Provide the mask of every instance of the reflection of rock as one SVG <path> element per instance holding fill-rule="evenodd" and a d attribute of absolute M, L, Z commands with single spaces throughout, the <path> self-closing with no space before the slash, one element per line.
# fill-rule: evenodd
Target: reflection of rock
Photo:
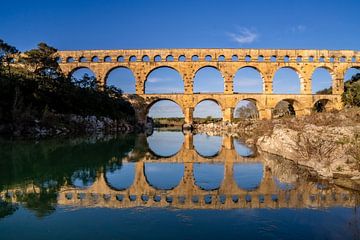
<path fill-rule="evenodd" d="M 294 164 L 294 163 L 284 159 L 281 157 L 276 155 L 265 153 L 261 153 L 262 159 L 263 159 L 266 166 L 267 167 L 271 169 L 271 174 L 275 177 L 280 181 L 284 183 L 295 183 L 297 182 L 299 177 L 298 170 Z"/>
<path fill-rule="evenodd" d="M 273 131 L 272 135 L 260 137 L 257 142 L 258 148 L 262 151 L 278 155 L 291 160 L 300 165 L 308 167 L 316 171 L 320 176 L 329 177 L 334 177 L 334 173 L 341 171 L 342 173 L 353 177 L 356 176 L 360 176 L 359 171 L 353 169 L 355 168 L 349 164 L 350 160 L 350 156 L 346 153 L 347 149 L 348 139 L 352 138 L 356 132 L 360 132 L 360 127 L 321 127 L 313 125 L 305 125 L 301 132 L 290 129 L 281 125 L 275 125 Z"/>

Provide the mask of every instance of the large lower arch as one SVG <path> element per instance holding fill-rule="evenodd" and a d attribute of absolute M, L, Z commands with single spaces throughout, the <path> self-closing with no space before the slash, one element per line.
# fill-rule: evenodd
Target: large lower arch
<path fill-rule="evenodd" d="M 282 67 L 277 70 L 274 75 L 273 80 L 273 93 L 278 94 L 300 94 L 301 92 L 303 81 L 301 76 L 298 70 L 291 67 Z"/>
<path fill-rule="evenodd" d="M 295 116 L 297 115 L 296 112 L 299 111 L 300 105 L 301 104 L 297 101 L 293 99 L 282 99 L 282 100 L 278 102 L 275 106 L 272 111 L 272 114 L 273 118 L 276 118 L 288 116 Z"/>
<path fill-rule="evenodd" d="M 144 173 L 147 183 L 151 186 L 156 189 L 163 190 L 169 190 L 173 189 L 178 186 L 184 174 L 185 167 L 183 163 L 145 163 L 144 168 Z"/>
<path fill-rule="evenodd" d="M 109 70 L 105 77 L 105 85 L 109 86 L 110 87 L 112 86 L 122 90 L 123 93 L 134 94 L 135 92 L 135 78 L 133 72 L 129 68 L 121 66 L 119 66 Z"/>
<path fill-rule="evenodd" d="M 213 164 L 203 163 L 195 163 L 193 167 L 194 171 L 194 173 L 195 185 L 196 185 L 202 189 L 205 190 L 209 191 L 219 189 L 224 178 L 224 164 L 217 164 L 211 163 Z"/>
<path fill-rule="evenodd" d="M 181 126 L 184 122 L 184 113 L 182 108 L 181 105 L 174 100 L 172 99 L 163 98 L 159 98 L 148 104 L 146 111 L 146 116 L 150 117 L 153 121 L 155 127 L 159 124 L 169 124 L 170 126 L 174 125 L 175 126 Z"/>
<path fill-rule="evenodd" d="M 118 190 L 125 190 L 127 189 L 133 184 L 135 176 L 135 164 L 137 163 L 123 163 L 120 167 L 114 170 L 112 169 L 107 169 L 105 175 L 105 180 L 108 186 L 113 189 Z"/>
<path fill-rule="evenodd" d="M 262 93 L 263 91 L 264 79 L 260 70 L 255 67 L 251 66 L 247 66 L 247 67 L 240 68 L 236 73 L 233 81 L 234 83 L 234 92 L 237 93 Z"/>
<path fill-rule="evenodd" d="M 241 99 L 237 104 L 234 110 L 233 116 L 234 114 L 234 119 L 242 120 L 247 119 L 255 119 L 259 118 L 258 104 L 256 100 L 254 99 Z"/>
<path fill-rule="evenodd" d="M 152 69 L 147 75 L 144 87 L 145 94 L 169 93 L 184 93 L 184 82 L 182 77 L 179 71 L 174 68 L 166 66 L 162 66 Z"/>
<path fill-rule="evenodd" d="M 318 99 L 313 105 L 313 111 L 316 112 L 326 112 L 335 108 L 334 105 L 334 104 L 331 100 L 327 99 Z"/>
<path fill-rule="evenodd" d="M 194 93 L 215 93 L 213 92 L 223 93 L 224 91 L 224 79 L 220 71 L 220 70 L 213 66 L 204 66 L 196 71 L 195 76 L 193 80 L 193 89 Z"/>
<path fill-rule="evenodd" d="M 331 69 L 323 66 L 315 69 L 311 77 L 312 91 L 313 94 L 332 94 L 332 90 L 333 74 Z"/>
<path fill-rule="evenodd" d="M 194 110 L 193 117 L 194 115 L 194 122 L 208 122 L 221 121 L 223 117 L 222 108 L 219 102 L 213 99 L 202 99 L 195 105 Z"/>

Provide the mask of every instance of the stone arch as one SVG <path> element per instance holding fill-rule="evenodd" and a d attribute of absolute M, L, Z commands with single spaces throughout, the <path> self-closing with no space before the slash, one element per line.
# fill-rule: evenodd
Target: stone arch
<path fill-rule="evenodd" d="M 117 82 L 122 83 L 125 79 L 127 85 L 115 84 L 111 84 L 114 86 L 121 89 L 124 93 L 129 93 L 134 94 L 135 92 L 136 86 L 136 81 L 135 76 L 132 70 L 129 68 L 125 66 L 117 66 L 110 69 L 106 72 L 104 80 L 105 80 L 104 84 L 106 85 L 110 85 L 109 81 L 113 80 L 108 78 L 112 78 L 112 74 L 115 74 L 114 78 L 115 77 L 119 79 L 120 80 Z M 119 78 L 124 78 L 124 80 L 122 80 Z M 126 86 L 125 87 L 125 88 L 122 87 Z"/>
<path fill-rule="evenodd" d="M 177 187 L 180 183 L 184 175 L 185 167 L 183 163 L 144 163 L 144 174 L 146 182 L 154 189 L 163 190 L 171 190 Z"/>
<path fill-rule="evenodd" d="M 274 73 L 272 80 L 273 86 L 273 92 L 277 94 L 299 94 L 303 92 L 306 88 L 304 83 L 304 79 L 301 73 L 301 71 L 296 68 L 292 66 L 285 66 L 278 68 Z M 293 84 L 295 83 L 288 83 L 287 79 L 291 78 L 294 79 L 295 77 L 294 72 L 297 76 L 298 82 L 299 80 L 298 85 L 294 87 Z M 288 91 L 284 89 L 289 89 L 289 87 L 293 88 L 289 91 Z M 290 70 L 290 72 L 282 72 L 289 70 Z"/>
<path fill-rule="evenodd" d="M 121 191 L 128 189 L 134 184 L 135 178 L 135 170 L 136 166 L 134 165 L 137 163 L 124 163 L 126 164 L 122 164 L 119 168 L 114 170 L 106 169 L 106 171 L 104 175 L 104 179 L 106 183 L 106 184 L 109 188 L 114 190 Z"/>
<path fill-rule="evenodd" d="M 73 63 L 75 61 L 74 58 L 75 57 L 70 56 L 66 58 L 66 63 Z"/>
<path fill-rule="evenodd" d="M 181 71 L 175 67 L 164 65 L 162 66 L 158 66 L 151 69 L 149 71 L 146 76 L 146 78 L 144 82 L 144 91 L 146 94 L 146 86 L 148 82 L 149 84 L 149 78 L 151 75 L 152 74 L 160 69 L 168 69 L 175 72 L 170 73 L 170 72 L 166 74 L 172 74 L 176 72 L 179 79 L 177 80 L 181 80 L 182 85 L 177 86 L 179 89 L 175 92 L 178 93 L 183 93 L 185 88 L 184 87 L 184 79 Z M 164 77 L 162 76 L 160 80 L 159 78 L 159 81 L 162 81 Z M 169 87 L 170 89 L 174 87 L 173 84 L 170 86 Z M 156 93 L 165 93 L 161 91 L 159 92 Z M 170 82 L 165 82 L 165 84 L 168 84 Z M 181 91 L 180 89 L 181 86 Z M 174 79 L 173 77 L 172 79 Z M 164 84 L 163 82 L 162 84 Z M 167 93 L 169 93 L 168 91 Z"/>
<path fill-rule="evenodd" d="M 233 115 L 234 119 L 237 118 L 241 118 L 239 119 L 245 118 L 252 119 L 257 118 L 255 119 L 259 118 L 259 109 L 263 109 L 260 107 L 259 108 L 259 104 L 257 100 L 253 98 L 246 98 L 238 100 L 235 106 Z M 245 111 L 242 111 L 244 116 L 243 117 L 239 116 L 239 110 L 236 110 L 243 106 L 243 110 Z M 248 109 L 250 110 L 246 111 L 248 107 Z M 243 104 L 240 103 L 244 102 L 243 103 Z"/>
<path fill-rule="evenodd" d="M 288 115 L 296 116 L 299 112 L 301 109 L 301 103 L 298 101 L 294 99 L 288 98 L 284 98 L 277 102 L 276 103 L 273 107 L 272 110 L 272 115 L 274 118 L 281 117 Z M 286 106 L 280 106 L 280 104 L 284 104 L 285 103 L 289 104 Z M 281 111 L 277 109 L 280 107 L 283 109 Z M 288 107 L 287 109 L 285 108 Z"/>
<path fill-rule="evenodd" d="M 96 74 L 96 72 L 92 69 L 90 67 L 84 66 L 80 66 L 72 69 L 71 70 L 68 74 L 68 77 L 71 78 L 73 77 L 73 74 L 79 70 L 83 70 L 86 69 L 90 71 L 95 76 L 93 77 L 97 77 Z"/>
<path fill-rule="evenodd" d="M 243 78 L 238 75 L 241 74 L 241 71 L 248 71 L 250 68 L 251 70 L 252 71 L 256 71 L 252 73 L 247 73 L 245 72 L 246 75 L 251 75 L 256 72 L 260 78 L 261 80 L 259 90 L 257 89 L 252 93 L 261 93 L 264 91 L 263 87 L 265 82 L 265 78 L 264 78 L 263 74 L 260 69 L 254 66 L 250 65 L 246 65 L 238 69 L 235 74 L 233 78 L 234 87 L 234 91 L 244 93 L 244 92 L 249 93 L 249 91 L 236 91 L 236 84 L 238 78 L 241 84 L 242 83 L 241 79 Z M 250 77 L 253 78 L 253 76 Z M 248 77 L 250 76 L 246 76 Z M 245 85 L 244 87 L 246 87 Z M 244 86 L 244 83 L 243 84 Z"/>
<path fill-rule="evenodd" d="M 200 67 L 195 71 L 193 81 L 193 86 L 194 92 L 205 93 L 217 92 L 218 91 L 208 90 L 203 90 L 197 91 L 197 89 L 202 87 L 198 85 L 200 84 L 201 86 L 201 81 L 206 81 L 204 80 L 200 80 L 205 78 L 210 78 L 209 74 L 210 75 L 215 75 L 215 84 L 210 88 L 214 88 L 219 89 L 222 94 L 225 91 L 224 86 L 225 81 L 224 76 L 221 71 L 217 66 L 213 65 L 206 64 L 206 65 Z M 206 75 L 204 76 L 200 76 L 201 77 L 203 77 L 201 79 L 197 79 L 199 75 L 200 72 L 200 75 Z M 221 85 L 220 82 L 217 78 L 221 77 Z M 213 80 L 210 80 L 210 84 L 214 82 Z M 214 76 L 211 77 L 214 78 Z"/>
<path fill-rule="evenodd" d="M 334 83 L 335 79 L 335 74 L 332 68 L 324 65 L 322 66 L 316 67 L 313 71 L 311 75 L 311 84 L 312 94 L 332 94 L 332 87 Z M 315 82 L 320 80 L 314 78 L 319 78 L 323 79 L 322 82 L 316 84 L 319 86 L 314 85 Z M 328 81 L 324 80 L 324 78 L 329 78 L 330 80 Z M 318 76 L 315 75 L 320 75 Z"/>
<path fill-rule="evenodd" d="M 184 115 L 184 108 L 182 104 L 176 100 L 171 98 L 167 98 L 165 97 L 163 98 L 157 98 L 149 103 L 147 104 L 146 111 L 146 115 L 148 114 L 150 109 L 157 103 L 163 101 L 169 101 L 175 103 L 177 105 L 178 105 Z"/>
<path fill-rule="evenodd" d="M 317 100 L 312 103 L 314 113 L 315 112 L 326 112 L 335 108 L 334 102 L 327 98 L 322 98 Z"/>

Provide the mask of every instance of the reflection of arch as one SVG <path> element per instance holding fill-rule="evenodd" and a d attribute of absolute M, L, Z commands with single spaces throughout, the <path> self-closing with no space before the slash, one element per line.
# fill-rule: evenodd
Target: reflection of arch
<path fill-rule="evenodd" d="M 195 134 L 193 138 L 193 141 L 194 149 L 199 156 L 203 158 L 209 159 L 214 158 L 220 155 L 222 150 L 223 137 L 217 136 L 209 136 L 205 134 Z M 202 145 L 205 141 L 206 142 L 206 146 L 210 143 L 211 143 L 212 147 L 206 147 L 206 151 L 207 150 L 214 150 L 215 146 L 214 145 L 216 144 L 220 146 L 212 153 L 206 154 L 208 153 L 203 152 Z M 213 140 L 213 142 L 212 143 L 207 140 Z M 216 141 L 219 141 L 217 144 Z"/>
<path fill-rule="evenodd" d="M 182 132 L 178 131 L 172 132 L 163 132 L 159 131 L 157 132 L 153 132 L 153 134 L 147 137 L 148 151 L 149 151 L 151 155 L 155 156 L 157 158 L 170 158 L 176 156 L 181 150 L 183 146 L 185 138 Z M 162 153 L 159 151 L 164 151 L 168 153 L 166 154 Z M 168 144 L 171 143 L 173 144 Z"/>
<path fill-rule="evenodd" d="M 224 164 L 215 164 L 199 163 L 195 163 L 193 166 L 193 174 L 196 186 L 203 190 L 210 191 L 220 189 L 221 185 L 224 180 L 225 167 Z M 206 169 L 201 169 L 204 168 Z"/>
<path fill-rule="evenodd" d="M 278 93 L 282 94 L 287 93 L 291 93 L 300 94 L 301 92 L 302 87 L 304 83 L 304 80 L 299 69 L 296 68 L 291 66 L 284 66 L 286 67 L 281 67 L 276 70 L 273 76 L 272 83 L 273 81 L 273 89 L 274 93 Z M 281 74 L 281 71 L 288 70 L 290 70 L 289 69 L 297 75 L 298 81 L 298 88 L 295 92 L 287 91 L 286 92 L 282 90 L 280 92 L 279 90 L 280 86 L 282 86 L 283 81 L 287 81 L 277 76 L 279 73 Z M 291 86 L 295 86 L 293 85 L 297 83 L 291 82 L 288 82 Z M 282 74 L 286 74 L 284 73 L 286 72 L 282 73 Z"/>
<path fill-rule="evenodd" d="M 241 76 L 240 78 L 239 75 L 242 71 L 249 69 L 255 70 L 254 71 L 258 74 L 256 75 L 260 76 L 261 82 L 259 83 L 260 85 L 260 90 L 255 92 L 258 93 L 262 93 L 263 89 L 263 84 L 264 86 L 265 79 L 262 72 L 257 67 L 248 65 L 246 66 L 244 66 L 238 69 L 235 74 L 233 79 L 234 85 L 234 92 L 235 90 L 236 85 L 241 85 L 241 83 L 244 83 L 244 79 L 243 81 Z M 238 92 L 244 92 L 249 93 L 249 91 L 241 91 L 241 88 L 240 91 L 235 91 Z M 254 78 L 255 82 L 257 79 Z"/>
<path fill-rule="evenodd" d="M 109 173 L 107 170 L 104 175 L 104 179 L 108 187 L 114 190 L 122 191 L 128 189 L 134 184 L 135 176 L 135 163 L 129 163 L 122 165 L 120 168 L 114 171 Z M 112 177 L 110 174 L 114 175 L 118 174 L 118 172 L 122 173 L 125 178 L 120 180 L 122 181 L 126 180 L 129 182 L 123 187 L 118 187 L 114 185 L 117 183 L 112 183 Z M 128 170 L 123 168 L 127 168 L 129 165 L 132 169 L 130 170 L 132 177 L 131 176 L 129 181 L 129 175 L 126 175 L 126 171 L 124 174 L 124 170 Z M 114 180 L 118 180 L 119 179 L 114 179 Z M 120 171 L 123 170 L 122 172 Z"/>
<path fill-rule="evenodd" d="M 262 163 L 235 163 L 233 166 L 233 176 L 232 176 L 238 187 L 244 190 L 253 191 L 259 188 L 263 180 L 264 176 L 264 167 Z"/>
<path fill-rule="evenodd" d="M 183 163 L 144 163 L 144 173 L 145 179 L 148 184 L 155 189 L 160 190 L 171 190 L 177 187 L 180 183 L 184 175 L 185 168 Z M 171 182 L 168 180 L 174 180 Z M 150 170 L 149 168 L 150 165 Z"/>

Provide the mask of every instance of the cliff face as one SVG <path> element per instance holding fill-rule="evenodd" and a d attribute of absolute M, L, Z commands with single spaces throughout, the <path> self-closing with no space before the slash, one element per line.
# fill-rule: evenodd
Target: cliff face
<path fill-rule="evenodd" d="M 301 130 L 294 130 L 282 125 L 275 125 L 272 134 L 268 136 L 263 136 L 258 139 L 257 144 L 259 150 L 281 156 L 292 161 L 297 164 L 310 168 L 317 172 L 320 176 L 327 177 L 332 177 L 340 175 L 347 176 L 354 179 L 360 179 L 359 164 L 356 159 L 356 157 L 349 153 L 349 149 L 356 147 L 352 140 L 356 138 L 356 134 L 360 134 L 360 125 L 339 127 L 319 126 L 308 124 Z"/>

